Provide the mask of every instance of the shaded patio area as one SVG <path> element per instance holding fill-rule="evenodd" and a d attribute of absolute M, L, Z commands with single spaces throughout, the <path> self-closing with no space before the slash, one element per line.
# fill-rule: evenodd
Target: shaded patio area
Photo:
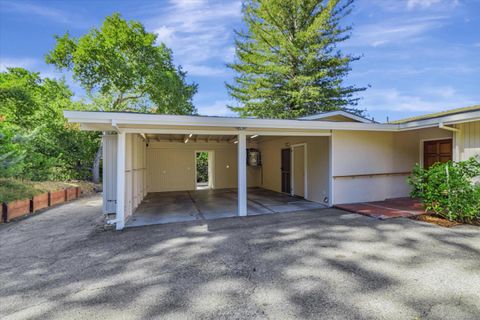
<path fill-rule="evenodd" d="M 426 213 L 423 206 L 419 200 L 410 198 L 395 198 L 393 199 L 387 199 L 383 201 L 367 202 L 361 203 L 343 204 L 335 205 L 336 208 L 342 209 L 347 211 L 381 219 L 385 219 L 403 217 L 408 217 L 421 215 Z"/>
<path fill-rule="evenodd" d="M 211 189 L 205 190 L 149 193 L 134 213 L 126 222 L 126 227 L 133 227 L 147 225 L 200 220 L 209 220 L 223 218 L 236 217 L 238 214 L 238 204 L 237 189 Z M 249 188 L 247 206 L 248 216 L 289 212 L 314 209 L 327 208 L 322 204 L 261 188 Z"/>

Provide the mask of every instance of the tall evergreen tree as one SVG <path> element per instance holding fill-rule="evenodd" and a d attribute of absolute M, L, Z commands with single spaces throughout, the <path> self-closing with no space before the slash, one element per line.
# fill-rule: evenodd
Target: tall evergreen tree
<path fill-rule="evenodd" d="M 248 31 L 236 31 L 236 61 L 228 66 L 237 72 L 233 83 L 227 84 L 230 95 L 240 102 L 241 106 L 229 108 L 243 116 L 253 116 L 267 118 L 295 118 L 326 111 L 344 110 L 362 113 L 356 107 L 359 98 L 355 94 L 366 89 L 345 85 L 343 80 L 351 69 L 350 64 L 359 58 L 341 52 L 337 45 L 350 37 L 351 26 L 341 26 L 341 20 L 350 13 L 353 0 L 247 0 L 243 7 L 244 20 Z"/>

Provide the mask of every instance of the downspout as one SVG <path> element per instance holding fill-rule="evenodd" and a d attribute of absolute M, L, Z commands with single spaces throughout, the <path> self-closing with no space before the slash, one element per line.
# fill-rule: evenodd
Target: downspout
<path fill-rule="evenodd" d="M 460 129 L 448 126 L 447 126 L 442 122 L 440 122 L 438 127 L 441 129 L 448 130 L 446 131 L 459 132 L 460 130 Z"/>

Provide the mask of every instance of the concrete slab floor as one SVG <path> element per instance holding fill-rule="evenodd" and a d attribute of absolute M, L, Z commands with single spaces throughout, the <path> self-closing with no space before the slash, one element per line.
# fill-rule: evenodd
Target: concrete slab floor
<path fill-rule="evenodd" d="M 149 193 L 133 215 L 126 222 L 126 227 L 134 227 L 147 225 L 200 220 L 209 220 L 233 217 L 237 216 L 237 193 L 236 189 L 210 189 L 204 190 L 150 193 Z M 291 196 L 273 191 L 260 188 L 248 188 L 248 197 L 247 208 L 249 216 L 289 212 L 312 209 L 327 208 L 322 204 Z"/>

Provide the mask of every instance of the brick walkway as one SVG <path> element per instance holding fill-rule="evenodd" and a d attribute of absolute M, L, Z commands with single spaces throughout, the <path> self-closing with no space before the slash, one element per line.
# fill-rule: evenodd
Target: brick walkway
<path fill-rule="evenodd" d="M 389 199 L 382 201 L 359 203 L 334 205 L 337 208 L 356 213 L 381 219 L 385 219 L 401 217 L 408 217 L 425 214 L 422 204 L 417 200 L 409 198 L 396 198 L 392 199 Z"/>

